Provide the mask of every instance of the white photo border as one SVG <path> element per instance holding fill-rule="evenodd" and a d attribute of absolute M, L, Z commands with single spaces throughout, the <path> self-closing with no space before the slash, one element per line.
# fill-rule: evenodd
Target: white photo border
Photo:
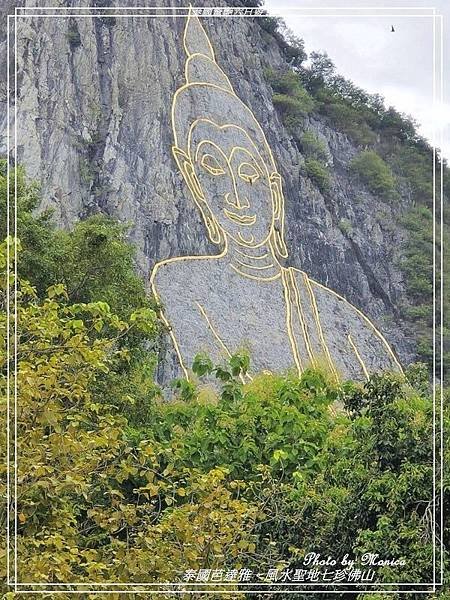
<path fill-rule="evenodd" d="M 18 558 L 17 540 L 18 518 L 16 513 L 18 481 L 17 476 L 17 349 L 18 331 L 17 308 L 17 172 L 15 169 L 15 190 L 12 209 L 10 183 L 11 153 L 14 157 L 13 165 L 17 165 L 17 107 L 18 77 L 17 42 L 18 18 L 112 17 L 187 18 L 190 7 L 89 7 L 16 7 L 14 14 L 7 14 L 7 237 L 9 241 L 13 235 L 14 277 L 14 295 L 12 303 L 9 286 L 6 300 L 7 318 L 7 449 L 7 584 L 20 593 L 66 594 L 89 593 L 115 594 L 120 593 L 167 593 L 171 594 L 244 593 L 302 593 L 306 594 L 329 593 L 334 590 L 340 593 L 415 593 L 436 592 L 438 586 L 443 584 L 444 557 L 443 538 L 443 384 L 443 235 L 443 156 L 437 154 L 437 149 L 442 148 L 443 130 L 436 121 L 436 109 L 443 105 L 443 16 L 436 13 L 436 8 L 420 7 L 297 7 L 288 9 L 293 12 L 304 11 L 304 17 L 321 17 L 334 16 L 369 17 L 397 16 L 433 19 L 433 205 L 433 373 L 436 373 L 436 358 L 440 357 L 440 382 L 433 381 L 433 581 L 422 583 L 367 583 L 380 589 L 365 589 L 361 583 L 249 583 L 241 582 L 209 584 L 192 582 L 148 583 L 21 583 L 17 581 L 18 570 L 17 566 Z M 195 8 L 191 11 L 204 18 L 251 18 L 267 16 L 279 16 L 283 9 L 267 14 L 263 8 L 217 7 Z M 14 110 L 13 145 L 11 148 L 11 107 L 10 58 L 14 54 Z M 439 183 L 439 204 L 440 286 L 437 290 L 437 213 L 436 192 Z M 439 512 L 440 534 L 438 543 L 436 538 L 437 518 L 436 488 L 437 475 L 440 481 L 439 500 Z M 439 291 L 440 324 L 438 353 L 436 324 L 437 304 L 437 291 Z M 11 270 L 11 248 L 7 242 L 7 274 Z M 13 560 L 11 560 L 11 528 L 12 514 L 14 535 Z M 13 386 L 11 386 L 11 340 L 13 348 Z M 14 20 L 14 49 L 11 43 L 11 24 Z M 440 162 L 440 181 L 436 175 L 436 160 Z M 439 567 L 436 560 L 436 548 L 440 550 Z M 226 589 L 228 586 L 246 586 L 238 589 Z M 439 411 L 437 405 L 437 388 L 439 388 Z M 439 436 L 436 421 L 437 414 L 439 418 Z M 357 14 L 351 14 L 345 11 L 362 11 Z M 365 11 L 381 11 L 374 15 Z M 323 586 L 329 589 L 308 589 Z M 414 14 L 404 14 L 408 11 L 418 11 Z M 55 11 L 55 15 L 40 11 Z M 435 143 L 439 132 L 439 146 Z M 328 11 L 342 14 L 329 15 Z M 350 589 L 339 589 L 345 585 Z M 390 589 L 397 585 L 399 589 Z"/>

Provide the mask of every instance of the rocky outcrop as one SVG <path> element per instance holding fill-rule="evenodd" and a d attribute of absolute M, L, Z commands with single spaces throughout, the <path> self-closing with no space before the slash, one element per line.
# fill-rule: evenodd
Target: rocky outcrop
<path fill-rule="evenodd" d="M 108 16 L 67 16 L 63 13 L 56 18 L 18 17 L 17 58 L 18 67 L 17 126 L 18 161 L 25 166 L 29 177 L 42 183 L 42 208 L 54 208 L 54 217 L 63 228 L 95 212 L 104 212 L 130 224 L 130 238 L 137 247 L 138 268 L 147 280 L 156 261 L 182 255 L 217 253 L 217 248 L 208 241 L 205 227 L 176 166 L 170 149 L 173 143 L 170 112 L 172 97 L 184 79 L 185 52 L 181 43 L 186 17 Z M 324 196 L 305 175 L 304 160 L 294 139 L 284 127 L 272 103 L 272 91 L 263 74 L 266 67 L 279 68 L 286 63 L 276 40 L 266 33 L 254 18 L 204 18 L 204 25 L 214 43 L 217 62 L 223 65 L 237 95 L 251 108 L 265 133 L 283 179 L 286 216 L 286 242 L 290 254 L 286 263 L 308 273 L 314 279 L 339 293 L 368 315 L 384 334 L 404 364 L 414 358 L 414 346 L 401 317 L 404 287 L 397 257 L 405 234 L 395 223 L 402 204 L 391 205 L 373 195 L 349 173 L 348 162 L 360 151 L 346 136 L 332 129 L 325 120 L 312 115 L 305 123 L 325 144 L 329 152 L 331 190 Z M 88 2 L 66 1 L 54 5 L 84 7 Z M 5 151 L 5 124 L 3 120 L 1 151 Z M 1 57 L 5 60 L 6 40 L 1 40 Z"/>

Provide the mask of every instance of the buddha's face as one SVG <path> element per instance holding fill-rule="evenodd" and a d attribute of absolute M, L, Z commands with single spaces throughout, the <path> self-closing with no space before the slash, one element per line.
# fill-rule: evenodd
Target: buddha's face
<path fill-rule="evenodd" d="M 219 126 L 208 120 L 199 120 L 191 127 L 188 148 L 194 186 L 199 201 L 207 204 L 216 221 L 224 232 L 238 243 L 251 246 L 257 246 L 265 242 L 270 237 L 276 205 L 268 168 L 248 134 L 240 127 L 233 125 Z"/>

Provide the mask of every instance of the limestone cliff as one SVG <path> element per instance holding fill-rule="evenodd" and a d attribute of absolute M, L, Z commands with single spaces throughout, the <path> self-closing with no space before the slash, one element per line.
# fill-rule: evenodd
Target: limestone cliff
<path fill-rule="evenodd" d="M 130 237 L 137 249 L 138 267 L 147 280 L 155 262 L 177 256 L 217 253 L 217 248 L 208 241 L 206 228 L 172 157 L 171 103 L 175 92 L 184 81 L 185 52 L 181 43 L 186 16 L 154 17 L 117 14 L 70 16 L 55 17 L 30 16 L 18 18 L 17 57 L 17 161 L 25 166 L 29 177 L 42 183 L 42 208 L 53 207 L 58 224 L 64 228 L 99 210 L 131 224 Z M 289 254 L 287 264 L 306 272 L 311 278 L 339 293 L 372 319 L 405 365 L 414 358 L 414 343 L 401 315 L 406 289 L 397 263 L 405 232 L 396 223 L 398 214 L 409 202 L 407 194 L 391 205 L 369 192 L 349 171 L 349 162 L 361 149 L 319 115 L 306 117 L 303 127 L 313 130 L 326 146 L 331 176 L 331 189 L 324 195 L 305 174 L 303 157 L 291 133 L 286 130 L 272 102 L 272 90 L 264 75 L 266 68 L 283 68 L 286 59 L 275 38 L 268 35 L 253 18 L 212 18 L 202 19 L 214 46 L 218 63 L 223 66 L 237 95 L 253 112 L 266 135 L 283 181 L 286 217 L 285 236 Z M 84 7 L 86 1 L 53 1 L 53 6 Z M 6 121 L 3 117 L 1 152 L 6 152 Z M 50 6 L 47 2 L 22 2 L 23 6 Z M 1 39 L 1 58 L 5 65 L 6 39 Z M 114 0 L 106 5 L 124 4 Z M 175 373 L 176 366 L 165 371 Z M 5 88 L 2 83 L 3 107 Z"/>

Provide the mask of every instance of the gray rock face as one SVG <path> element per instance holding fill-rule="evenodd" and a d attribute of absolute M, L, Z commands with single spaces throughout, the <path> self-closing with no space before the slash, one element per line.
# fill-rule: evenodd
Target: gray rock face
<path fill-rule="evenodd" d="M 30 178 L 40 180 L 43 198 L 42 209 L 52 207 L 59 226 L 66 227 L 98 210 L 130 224 L 130 238 L 137 248 L 138 268 L 147 282 L 156 262 L 174 257 L 218 253 L 218 249 L 208 238 L 207 228 L 171 153 L 174 139 L 171 122 L 171 105 L 175 92 L 185 81 L 186 56 L 182 38 L 187 17 L 91 16 L 60 16 L 56 18 L 26 17 L 18 18 L 18 86 L 17 111 L 18 161 L 24 165 Z M 255 19 L 233 18 L 204 18 L 202 22 L 214 47 L 216 62 L 222 67 L 239 99 L 252 110 L 266 137 L 283 183 L 285 206 L 285 238 L 289 255 L 282 267 L 293 266 L 340 294 L 369 317 L 386 338 L 404 365 L 414 359 L 414 345 L 400 316 L 405 291 L 397 261 L 404 233 L 395 223 L 400 206 L 389 205 L 371 194 L 349 173 L 348 163 L 360 150 L 320 118 L 310 116 L 304 124 L 326 143 L 331 163 L 331 190 L 325 197 L 304 174 L 302 155 L 290 134 L 285 130 L 271 102 L 272 91 L 264 78 L 264 68 L 282 68 L 285 60 L 275 40 L 260 28 Z M 159 374 L 161 380 L 172 376 L 179 369 L 169 344 L 166 365 Z M 332 323 L 332 306 L 321 305 L 321 321 Z M 5 60 L 6 40 L 0 40 L 0 57 Z M 1 146 L 4 152 L 6 124 L 3 120 Z M 86 6 L 88 2 L 67 2 L 63 6 Z M 371 355 L 369 364 L 377 360 Z"/>

